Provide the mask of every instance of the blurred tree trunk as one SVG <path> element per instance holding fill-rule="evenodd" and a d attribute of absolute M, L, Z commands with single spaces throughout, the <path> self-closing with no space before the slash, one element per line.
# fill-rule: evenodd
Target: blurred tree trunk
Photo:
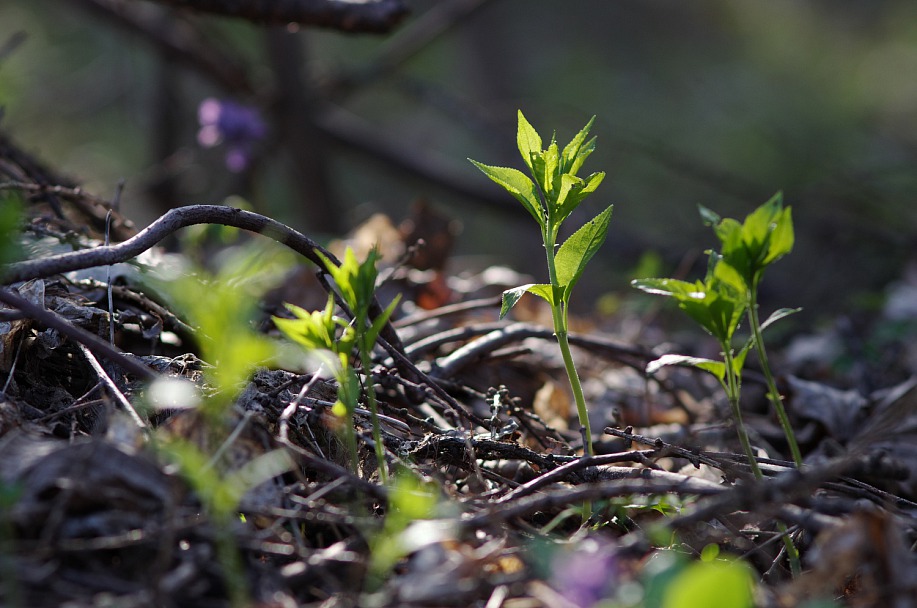
<path fill-rule="evenodd" d="M 304 32 L 290 33 L 284 28 L 277 27 L 268 29 L 267 38 L 269 59 L 274 74 L 275 96 L 273 108 L 273 122 L 277 144 L 288 158 L 298 192 L 299 208 L 293 211 L 311 230 L 319 232 L 338 233 L 343 229 L 342 213 L 334 208 L 330 193 L 326 161 L 326 151 L 327 143 L 323 135 L 314 125 L 315 100 L 309 81 L 304 77 L 305 53 L 301 38 Z"/>

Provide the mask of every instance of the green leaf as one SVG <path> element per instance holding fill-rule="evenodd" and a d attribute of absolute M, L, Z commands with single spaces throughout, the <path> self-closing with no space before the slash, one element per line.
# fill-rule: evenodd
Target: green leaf
<path fill-rule="evenodd" d="M 708 281 L 708 285 L 720 292 L 722 296 L 729 299 L 733 299 L 738 303 L 746 304 L 748 297 L 748 285 L 743 277 L 732 265 L 728 264 L 724 259 L 715 264 L 712 276 Z"/>
<path fill-rule="evenodd" d="M 775 311 L 762 323 L 760 328 L 762 331 L 774 323 L 793 314 L 800 312 L 803 308 L 782 308 Z"/>
<path fill-rule="evenodd" d="M 517 144 L 519 151 L 527 167 L 534 173 L 533 154 L 537 154 L 541 152 L 542 140 L 540 136 L 524 116 L 521 110 L 518 110 Z"/>
<path fill-rule="evenodd" d="M 650 376 L 655 375 L 662 368 L 668 366 L 679 366 L 696 368 L 707 372 L 713 375 L 722 382 L 725 377 L 726 368 L 724 362 L 709 359 L 682 355 L 668 354 L 650 362 L 646 367 L 646 374 Z"/>
<path fill-rule="evenodd" d="M 693 283 L 675 279 L 663 278 L 645 278 L 630 281 L 633 287 L 654 295 L 659 295 L 673 297 L 680 299 L 686 298 L 703 299 L 705 295 L 705 286 L 699 282 Z"/>
<path fill-rule="evenodd" d="M 779 259 L 785 255 L 791 252 L 795 241 L 791 207 L 786 207 L 778 216 L 770 236 L 768 252 L 763 261 L 763 265 L 767 265 Z"/>
<path fill-rule="evenodd" d="M 542 209 L 537 189 L 532 180 L 521 172 L 515 169 L 503 167 L 488 166 L 469 159 L 475 166 L 496 183 L 500 185 L 518 200 L 539 224 L 543 228 L 545 224 L 544 212 Z"/>
<path fill-rule="evenodd" d="M 590 193 L 594 192 L 601 183 L 605 176 L 604 172 L 591 174 L 585 181 L 577 177 L 571 176 L 564 174 L 562 177 L 561 195 L 558 196 L 557 210 L 554 216 L 555 220 L 558 224 L 569 216 Z M 564 177 L 570 185 L 570 191 L 567 193 L 563 193 L 563 187 Z"/>
<path fill-rule="evenodd" d="M 717 214 L 708 208 L 702 205 L 698 205 L 700 215 L 704 224 L 705 225 L 713 227 L 717 225 L 721 221 L 721 217 Z"/>
<path fill-rule="evenodd" d="M 683 569 L 669 582 L 663 595 L 662 608 L 695 608 L 699 606 L 717 606 L 733 608 L 750 608 L 754 605 L 753 598 L 754 579 L 750 568 L 740 561 L 715 560 L 710 562 L 694 562 Z"/>
<path fill-rule="evenodd" d="M 595 139 L 590 141 L 591 147 L 583 145 L 595 121 L 594 115 L 581 130 L 572 139 L 562 152 L 562 160 L 561 171 L 566 174 L 575 175 L 578 168 L 595 147 L 594 143 Z M 578 161 L 578 166 L 574 169 L 574 164 Z M 583 157 L 580 159 L 581 153 Z"/>
<path fill-rule="evenodd" d="M 382 313 L 375 318 L 366 333 L 365 336 L 368 346 L 371 348 L 385 324 L 387 323 L 399 303 L 401 298 L 401 294 L 398 294 Z"/>
<path fill-rule="evenodd" d="M 524 293 L 531 293 L 540 297 L 547 301 L 549 304 L 554 305 L 553 298 L 553 290 L 550 284 L 528 284 L 519 287 L 504 291 L 502 295 L 502 303 L 500 315 L 501 319 L 510 311 L 521 298 Z"/>
<path fill-rule="evenodd" d="M 552 140 L 552 142 L 544 153 L 543 160 L 543 173 L 539 176 L 544 194 L 549 200 L 553 197 L 556 199 L 555 189 L 556 185 L 555 178 L 557 179 L 560 160 L 560 153 L 556 142 Z"/>
<path fill-rule="evenodd" d="M 555 264 L 557 281 L 563 292 L 562 299 L 567 302 L 571 290 L 582 274 L 586 265 L 595 254 L 606 238 L 613 207 L 609 206 L 592 220 L 583 226 L 568 238 L 560 247 L 555 257 Z"/>

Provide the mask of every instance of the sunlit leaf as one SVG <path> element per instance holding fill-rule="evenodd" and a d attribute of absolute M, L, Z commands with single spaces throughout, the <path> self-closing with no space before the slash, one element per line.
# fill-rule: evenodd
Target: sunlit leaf
<path fill-rule="evenodd" d="M 717 606 L 733 608 L 750 608 L 753 604 L 754 579 L 750 568 L 741 561 L 714 560 L 709 562 L 700 561 L 692 563 L 679 572 L 667 586 L 663 597 L 662 608 L 696 608 L 700 606 Z"/>
<path fill-rule="evenodd" d="M 533 154 L 542 152 L 542 140 L 540 136 L 524 116 L 521 110 L 518 110 L 517 144 L 519 151 L 527 167 L 534 172 L 533 158 Z"/>
<path fill-rule="evenodd" d="M 587 137 L 595 121 L 594 115 L 581 130 L 572 139 L 564 148 L 562 155 L 562 165 L 561 169 L 563 173 L 575 175 L 577 171 L 587 156 L 591 153 L 595 146 L 595 137 L 588 143 L 591 145 L 584 146 Z"/>
<path fill-rule="evenodd" d="M 631 285 L 635 288 L 654 295 L 659 295 L 673 297 L 680 299 L 684 298 L 697 299 L 702 300 L 705 296 L 705 286 L 699 282 L 692 283 L 677 279 L 661 278 L 646 278 L 632 280 Z"/>
<path fill-rule="evenodd" d="M 383 312 L 374 319 L 370 327 L 365 334 L 368 346 L 374 344 L 379 334 L 384 326 L 388 321 L 400 302 L 401 294 L 398 294 L 390 304 L 386 308 Z"/>
<path fill-rule="evenodd" d="M 541 206 L 539 194 L 533 181 L 521 172 L 513 168 L 489 166 L 470 159 L 472 163 L 493 181 L 501 186 L 518 200 L 538 223 L 543 227 L 545 222 L 544 213 Z"/>
<path fill-rule="evenodd" d="M 724 362 L 709 359 L 682 355 L 668 354 L 650 362 L 646 367 L 646 373 L 651 376 L 656 374 L 661 368 L 669 366 L 674 366 L 691 367 L 705 371 L 713 375 L 722 382 L 725 376 L 726 368 Z"/>
<path fill-rule="evenodd" d="M 800 312 L 803 308 L 782 308 L 775 311 L 762 323 L 760 328 L 762 331 L 774 323 L 793 314 Z"/>
<path fill-rule="evenodd" d="M 778 216 L 776 220 L 775 225 L 770 235 L 769 248 L 766 256 L 763 261 L 764 265 L 770 264 L 791 252 L 795 241 L 791 207 L 786 207 Z"/>
<path fill-rule="evenodd" d="M 550 284 L 528 284 L 519 287 L 504 291 L 502 295 L 502 303 L 500 315 L 501 319 L 512 309 L 525 293 L 531 293 L 540 297 L 547 301 L 548 303 L 553 305 L 553 290 Z"/>
<path fill-rule="evenodd" d="M 563 300 L 568 301 L 570 292 L 582 274 L 586 265 L 602 245 L 607 235 L 613 207 L 609 206 L 597 216 L 583 226 L 568 238 L 560 247 L 555 258 L 557 282 L 559 286 L 563 291 Z"/>

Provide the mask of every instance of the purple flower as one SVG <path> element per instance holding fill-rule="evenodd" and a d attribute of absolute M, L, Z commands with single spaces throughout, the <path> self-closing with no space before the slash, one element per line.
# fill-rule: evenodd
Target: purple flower
<path fill-rule="evenodd" d="M 575 549 L 555 553 L 552 560 L 550 583 L 562 596 L 573 604 L 582 608 L 590 608 L 606 597 L 613 588 L 619 575 L 614 548 L 610 545 L 595 538 L 586 538 L 579 542 Z"/>
<path fill-rule="evenodd" d="M 198 116 L 201 127 L 197 137 L 199 144 L 204 147 L 212 147 L 225 143 L 227 147 L 225 160 L 229 171 L 242 172 L 250 162 L 254 143 L 266 136 L 267 128 L 256 108 L 242 105 L 232 101 L 208 98 L 201 103 L 198 110 Z"/>

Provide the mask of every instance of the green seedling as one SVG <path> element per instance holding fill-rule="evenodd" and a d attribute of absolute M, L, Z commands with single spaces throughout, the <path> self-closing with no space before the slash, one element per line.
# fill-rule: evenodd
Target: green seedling
<path fill-rule="evenodd" d="M 344 374 L 339 379 L 339 412 L 351 417 L 358 400 L 358 379 L 349 366 L 349 356 L 355 344 L 365 379 L 365 391 L 372 421 L 373 439 L 381 480 L 387 484 L 388 476 L 374 387 L 372 380 L 372 352 L 377 338 L 398 304 L 397 298 L 375 319 L 369 319 L 369 311 L 373 302 L 377 276 L 376 262 L 381 255 L 373 249 L 363 263 L 358 262 L 352 249 L 348 248 L 339 267 L 323 257 L 343 303 L 350 311 L 353 321 L 341 335 L 346 341 L 342 344 L 335 344 L 336 334 L 342 323 L 333 317 L 333 306 L 331 300 L 323 313 L 309 313 L 295 307 L 290 308 L 298 318 L 292 320 L 274 319 L 279 329 L 290 338 L 308 349 L 320 348 L 337 353 Z"/>
<path fill-rule="evenodd" d="M 286 305 L 295 318 L 291 319 L 273 317 L 274 324 L 286 337 L 303 347 L 307 352 L 317 354 L 323 365 L 329 368 L 338 384 L 338 399 L 331 411 L 345 421 L 343 434 L 351 459 L 351 469 L 355 474 L 358 469 L 358 461 L 356 439 L 353 422 L 353 416 L 359 400 L 359 378 L 350 361 L 356 342 L 356 332 L 347 320 L 334 314 L 335 307 L 333 295 L 329 294 L 327 305 L 323 311 L 310 312 L 291 304 Z"/>
<path fill-rule="evenodd" d="M 256 366 L 274 359 L 276 344 L 255 330 L 254 323 L 261 295 L 279 280 L 290 258 L 279 249 L 266 250 L 262 247 L 244 247 L 229 250 L 215 274 L 197 267 L 192 273 L 172 268 L 160 268 L 156 276 L 150 278 L 150 283 L 161 290 L 198 330 L 201 357 L 210 364 L 204 371 L 206 383 L 211 389 L 199 407 L 207 439 L 200 447 L 187 440 L 167 438 L 160 441 L 154 436 L 161 454 L 171 461 L 195 491 L 214 526 L 214 542 L 231 606 L 250 606 L 250 598 L 242 561 L 232 530 L 239 517 L 239 504 L 246 491 L 295 467 L 287 452 L 275 450 L 254 458 L 242 467 L 226 471 L 213 465 L 236 438 L 230 431 L 227 414 L 240 390 Z"/>
<path fill-rule="evenodd" d="M 553 137 L 547 149 L 542 149 L 542 138 L 519 110 L 518 115 L 517 146 L 530 175 L 512 168 L 489 166 L 470 159 L 474 165 L 518 200 L 539 225 L 545 249 L 549 280 L 548 284 L 528 284 L 503 292 L 501 319 L 525 293 L 531 293 L 545 299 L 551 307 L 554 328 L 576 404 L 583 437 L 585 455 L 594 455 L 589 418 L 581 384 L 572 357 L 568 340 L 568 312 L 572 290 L 582 275 L 587 264 L 605 240 L 612 211 L 611 205 L 576 231 L 558 249 L 557 241 L 562 223 L 604 179 L 604 172 L 594 173 L 583 179 L 576 175 L 595 148 L 595 138 L 587 139 L 595 117 L 561 150 Z"/>
<path fill-rule="evenodd" d="M 741 377 L 750 342 L 737 351 L 733 348 L 733 339 L 747 307 L 744 281 L 736 270 L 727 264 L 716 253 L 711 253 L 707 273 L 704 279 L 693 283 L 674 279 L 640 279 L 632 282 L 633 286 L 649 293 L 674 298 L 682 310 L 718 341 L 722 351 L 723 361 L 678 355 L 666 355 L 648 364 L 647 373 L 652 376 L 665 366 L 674 365 L 690 366 L 708 372 L 717 378 L 727 395 L 739 438 L 755 477 L 760 478 L 761 474 L 744 425 L 740 405 Z"/>
<path fill-rule="evenodd" d="M 794 237 L 790 208 L 782 208 L 782 197 L 778 194 L 747 217 L 744 224 L 732 219 L 723 219 L 705 208 L 700 209 L 703 219 L 712 225 L 723 246 L 723 253 L 711 251 L 705 280 L 692 283 L 674 279 L 641 279 L 631 282 L 634 287 L 650 293 L 674 298 L 681 309 L 718 341 L 722 350 L 723 361 L 677 355 L 666 355 L 647 365 L 647 373 L 651 375 L 668 365 L 683 365 L 703 370 L 715 376 L 725 390 L 735 423 L 738 436 L 754 476 L 759 480 L 763 477 L 750 443 L 742 417 L 740 403 L 742 372 L 748 352 L 753 348 L 757 351 L 768 382 L 769 395 L 779 416 L 797 467 L 802 463 L 797 444 L 767 363 L 762 334 L 764 329 L 799 309 L 781 309 L 775 312 L 763 323 L 759 323 L 757 291 L 765 268 L 792 250 Z M 752 334 L 737 351 L 734 347 L 734 337 L 742 318 L 747 316 Z M 794 573 L 798 571 L 798 554 L 788 535 L 783 535 Z M 780 524 L 781 531 L 786 532 L 785 526 Z"/>
<path fill-rule="evenodd" d="M 212 273 L 198 267 L 190 272 L 183 268 L 166 268 L 157 270 L 157 274 L 149 278 L 149 282 L 163 293 L 197 330 L 201 357 L 213 366 L 205 367 L 205 377 L 213 392 L 202 406 L 202 413 L 215 423 L 232 404 L 236 396 L 255 368 L 272 360 L 276 354 L 276 344 L 255 329 L 254 320 L 259 313 L 258 304 L 261 295 L 278 282 L 289 265 L 290 257 L 280 249 L 257 247 L 243 247 L 229 250 L 218 270 Z"/>
<path fill-rule="evenodd" d="M 722 245 L 722 260 L 739 272 L 745 284 L 745 296 L 747 300 L 747 314 L 753 346 L 757 354 L 768 388 L 768 396 L 774 408 L 784 432 L 793 460 L 797 467 L 802 466 L 802 457 L 769 364 L 762 333 L 764 328 L 778 319 L 799 311 L 799 309 L 782 309 L 775 312 L 763 325 L 759 320 L 758 290 L 765 269 L 791 251 L 794 244 L 794 232 L 790 207 L 783 207 L 782 193 L 778 193 L 746 218 L 742 224 L 731 218 L 723 219 L 708 209 L 701 207 L 702 217 L 714 230 Z"/>

